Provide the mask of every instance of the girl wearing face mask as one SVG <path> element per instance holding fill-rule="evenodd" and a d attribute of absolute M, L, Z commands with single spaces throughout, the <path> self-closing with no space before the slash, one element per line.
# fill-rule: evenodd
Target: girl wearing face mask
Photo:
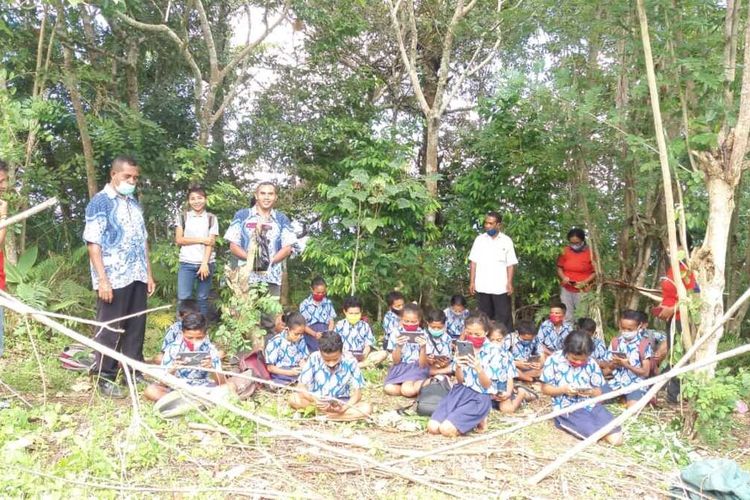
<path fill-rule="evenodd" d="M 273 381 L 282 384 L 290 384 L 296 382 L 306 361 L 310 354 L 304 338 L 305 328 L 307 324 L 303 314 L 292 312 L 285 318 L 286 329 L 269 340 L 264 350 L 264 355 L 267 369 Z"/>
<path fill-rule="evenodd" d="M 585 232 L 579 228 L 573 228 L 567 234 L 568 245 L 563 250 L 557 261 L 557 273 L 560 280 L 560 299 L 566 306 L 565 322 L 573 323 L 576 309 L 584 293 L 590 290 L 592 284 L 596 278 L 595 268 L 592 253 L 585 240 Z"/>
<path fill-rule="evenodd" d="M 336 314 L 332 301 L 327 296 L 327 285 L 325 281 L 322 277 L 317 277 L 312 280 L 311 287 L 311 294 L 299 305 L 300 313 L 305 317 L 307 324 L 305 331 L 305 339 L 308 349 L 311 353 L 318 351 L 318 342 L 323 332 L 334 330 Z"/>
<path fill-rule="evenodd" d="M 552 397 L 554 410 L 560 410 L 600 394 L 604 385 L 604 377 L 597 363 L 591 356 L 594 346 L 591 337 L 585 332 L 576 330 L 565 339 L 563 350 L 555 353 L 545 361 L 541 378 L 543 393 Z M 614 419 L 610 412 L 598 404 L 555 417 L 555 425 L 576 437 L 583 439 L 593 434 Z M 619 427 L 603 438 L 608 444 L 617 445 L 622 444 L 622 433 Z"/>
<path fill-rule="evenodd" d="M 452 336 L 447 332 L 446 321 L 446 317 L 445 312 L 435 309 L 429 311 L 425 316 L 425 320 L 427 324 L 427 337 L 426 350 L 420 350 L 420 364 L 427 364 L 430 368 L 430 376 L 453 374 L 453 368 L 451 367 L 452 355 Z"/>
<path fill-rule="evenodd" d="M 416 304 L 411 303 L 404 306 L 400 319 L 400 326 L 398 330 L 393 330 L 389 336 L 388 349 L 391 353 L 393 364 L 389 370 L 384 382 L 384 391 L 389 395 L 409 397 L 416 397 L 423 383 L 430 375 L 430 365 L 422 361 L 421 352 L 426 350 L 428 340 L 421 326 L 422 318 L 422 312 Z"/>

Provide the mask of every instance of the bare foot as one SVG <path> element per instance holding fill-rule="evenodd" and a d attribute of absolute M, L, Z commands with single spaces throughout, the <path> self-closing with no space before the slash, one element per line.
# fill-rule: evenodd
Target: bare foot
<path fill-rule="evenodd" d="M 487 429 L 488 422 L 488 418 L 486 416 L 477 426 L 475 430 L 478 433 L 482 433 L 486 431 Z"/>

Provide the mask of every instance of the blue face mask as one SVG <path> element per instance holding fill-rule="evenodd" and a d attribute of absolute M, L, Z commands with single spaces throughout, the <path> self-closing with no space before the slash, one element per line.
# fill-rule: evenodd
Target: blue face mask
<path fill-rule="evenodd" d="M 429 333 L 434 337 L 441 337 L 445 331 L 444 329 L 438 329 L 428 328 Z"/>
<path fill-rule="evenodd" d="M 121 182 L 115 188 L 118 193 L 124 196 L 132 195 L 134 193 L 136 186 L 127 182 Z"/>
<path fill-rule="evenodd" d="M 493 237 L 498 234 L 498 230 L 496 229 L 491 229 L 486 231 L 486 233 L 491 237 Z"/>

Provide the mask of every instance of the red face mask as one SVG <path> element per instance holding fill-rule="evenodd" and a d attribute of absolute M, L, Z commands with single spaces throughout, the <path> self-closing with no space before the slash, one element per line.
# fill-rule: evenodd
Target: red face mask
<path fill-rule="evenodd" d="M 195 347 L 195 346 L 193 342 L 183 338 L 183 340 L 189 350 L 190 351 L 194 351 Z"/>
<path fill-rule="evenodd" d="M 324 292 L 322 293 L 314 293 L 313 292 L 312 297 L 315 302 L 320 302 L 326 297 L 326 293 Z"/>
<path fill-rule="evenodd" d="M 551 322 L 557 324 L 561 322 L 562 322 L 564 316 L 562 315 L 557 314 L 553 313 L 550 313 L 549 318 Z"/>
<path fill-rule="evenodd" d="M 476 348 L 481 348 L 485 342 L 486 338 L 487 337 L 479 337 L 468 335 L 467 334 L 466 339 L 466 340 L 472 343 L 472 345 Z"/>
<path fill-rule="evenodd" d="M 568 360 L 569 365 L 572 367 L 576 368 L 580 368 L 588 364 L 588 360 L 580 361 L 576 361 Z"/>
<path fill-rule="evenodd" d="M 419 325 L 417 324 L 413 324 L 411 325 L 402 325 L 404 331 L 409 332 L 414 332 L 418 331 L 419 327 Z"/>

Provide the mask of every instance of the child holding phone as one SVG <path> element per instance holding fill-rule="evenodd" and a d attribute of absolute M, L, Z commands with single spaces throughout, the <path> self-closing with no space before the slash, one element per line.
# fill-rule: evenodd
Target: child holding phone
<path fill-rule="evenodd" d="M 522 401 L 518 398 L 513 398 L 513 379 L 516 371 L 511 359 L 504 350 L 498 349 L 489 342 L 486 337 L 489 330 L 489 321 L 483 313 L 475 313 L 466 318 L 464 331 L 466 340 L 472 344 L 473 354 L 466 356 L 461 354 L 455 358 L 455 374 L 457 382 L 439 404 L 428 423 L 428 433 L 451 437 L 455 437 L 475 429 L 480 432 L 486 429 L 488 415 L 492 408 L 493 394 L 499 398 L 501 407 L 508 411 L 513 411 Z"/>
<path fill-rule="evenodd" d="M 517 331 L 505 337 L 503 345 L 510 353 L 513 359 L 518 372 L 517 379 L 526 382 L 534 382 L 541 374 L 541 368 L 545 358 L 544 352 L 539 338 L 536 334 L 536 329 L 533 322 L 526 320 L 522 320 L 517 323 Z"/>
<path fill-rule="evenodd" d="M 553 354 L 545 361 L 541 378 L 543 393 L 552 397 L 553 406 L 557 410 L 563 409 L 586 399 L 600 395 L 604 384 L 604 378 L 599 366 L 591 356 L 595 344 L 585 331 L 577 330 L 567 336 L 562 350 Z M 611 413 L 601 405 L 597 404 L 562 415 L 555 418 L 555 426 L 579 438 L 583 439 L 591 435 L 613 420 Z M 602 439 L 613 445 L 622 444 L 622 433 L 619 427 Z"/>
<path fill-rule="evenodd" d="M 607 393 L 613 390 L 623 389 L 648 378 L 651 371 L 651 364 L 653 353 L 650 340 L 640 335 L 640 316 L 636 310 L 624 310 L 621 315 L 619 322 L 620 334 L 611 341 L 610 350 L 612 354 L 612 379 L 603 386 L 603 392 Z M 625 395 L 626 405 L 630 407 L 646 394 L 646 389 L 642 388 L 633 390 Z"/>
<path fill-rule="evenodd" d="M 322 277 L 318 276 L 311 281 L 311 294 L 299 304 L 299 311 L 304 317 L 307 323 L 305 330 L 305 339 L 309 352 L 315 352 L 318 347 L 318 340 L 323 332 L 333 330 L 336 316 L 335 310 L 332 302 L 327 296 L 327 285 L 325 281 Z"/>
<path fill-rule="evenodd" d="M 567 305 L 560 303 L 553 303 L 550 308 L 549 317 L 547 320 L 543 321 L 539 328 L 537 335 L 543 347 L 545 354 L 549 355 L 556 351 L 562 349 L 564 340 L 570 332 L 570 325 L 564 321 L 567 309 Z"/>
<path fill-rule="evenodd" d="M 425 317 L 428 336 L 425 350 L 420 350 L 420 363 L 429 365 L 430 369 L 430 376 L 453 374 L 452 359 L 452 346 L 453 340 L 451 336 L 447 331 L 446 316 L 444 312 L 440 310 L 434 309 L 427 312 Z"/>
<path fill-rule="evenodd" d="M 371 328 L 369 324 L 362 319 L 362 305 L 360 301 L 357 297 L 351 296 L 345 299 L 343 305 L 343 310 L 345 318 L 337 323 L 334 331 L 340 335 L 344 343 L 344 350 L 354 356 L 359 363 L 360 368 L 377 365 L 385 361 L 388 355 L 386 351 L 377 349 L 376 341 Z"/>
<path fill-rule="evenodd" d="M 416 304 L 410 303 L 404 306 L 400 319 L 400 328 L 391 332 L 388 343 L 388 349 L 391 353 L 393 364 L 389 370 L 384 381 L 384 390 L 386 394 L 394 396 L 414 397 L 418 394 L 422 384 L 430 376 L 430 365 L 420 359 L 420 353 L 426 350 L 427 339 L 424 332 L 420 326 L 422 319 L 422 312 Z"/>
<path fill-rule="evenodd" d="M 219 353 L 209 340 L 206 332 L 207 324 L 206 318 L 202 314 L 196 312 L 186 314 L 182 320 L 182 330 L 175 340 L 166 347 L 160 366 L 166 367 L 169 373 L 186 380 L 189 385 L 209 387 L 226 383 L 226 379 L 224 375 L 207 372 L 201 369 L 189 368 L 186 359 L 181 358 L 181 353 L 204 353 L 208 354 L 200 362 L 199 367 L 218 370 L 222 367 Z M 144 396 L 151 401 L 156 401 L 171 391 L 169 387 L 156 383 L 147 386 L 144 392 Z"/>
<path fill-rule="evenodd" d="M 290 384 L 297 381 L 303 366 L 310 354 L 305 337 L 307 323 L 305 317 L 300 313 L 293 312 L 286 316 L 286 329 L 270 339 L 265 348 L 264 353 L 267 369 L 273 381 L 282 384 Z"/>

